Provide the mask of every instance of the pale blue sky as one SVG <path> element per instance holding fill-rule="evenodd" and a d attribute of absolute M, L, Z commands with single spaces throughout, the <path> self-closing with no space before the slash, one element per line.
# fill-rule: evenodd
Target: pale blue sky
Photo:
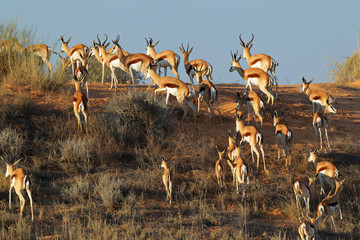
<path fill-rule="evenodd" d="M 161 51 L 170 49 L 181 55 L 178 48 L 183 43 L 189 43 L 194 49 L 189 59 L 203 58 L 213 65 L 213 76 L 215 83 L 230 82 L 243 83 L 243 79 L 235 72 L 229 73 L 231 58 L 229 50 L 242 52 L 238 37 L 241 32 L 245 42 L 250 40 L 252 32 L 255 36 L 251 54 L 264 53 L 272 56 L 279 64 L 277 71 L 280 84 L 300 84 L 302 75 L 317 82 L 328 82 L 328 56 L 341 62 L 358 48 L 358 43 L 360 24 L 360 0 L 344 1 L 313 1 L 269 0 L 247 1 L 234 0 L 228 1 L 183 0 L 179 1 L 164 0 L 94 1 L 51 1 L 7 0 L 0 5 L 0 22 L 4 24 L 17 20 L 20 24 L 36 29 L 38 41 L 53 46 L 63 34 L 66 40 L 71 35 L 70 47 L 81 42 L 90 46 L 98 33 L 103 40 L 105 33 L 113 40 L 117 34 L 121 35 L 120 43 L 124 49 L 133 53 L 145 52 L 146 44 L 145 37 L 152 37 L 154 41 L 161 40 L 155 49 Z M 180 78 L 188 83 L 188 77 L 180 60 Z M 249 67 L 243 58 L 239 63 L 245 68 Z M 60 42 L 54 49 L 60 52 Z"/>

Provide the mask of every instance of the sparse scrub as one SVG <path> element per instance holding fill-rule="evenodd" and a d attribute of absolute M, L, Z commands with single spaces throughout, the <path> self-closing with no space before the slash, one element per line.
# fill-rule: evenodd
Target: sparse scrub
<path fill-rule="evenodd" d="M 20 158 L 22 155 L 24 151 L 25 145 L 25 140 L 24 138 L 17 130 L 9 128 L 6 128 L 0 132 L 0 156 L 1 156 L 6 160 L 12 162 Z"/>
<path fill-rule="evenodd" d="M 96 190 L 106 208 L 108 208 L 111 210 L 117 209 L 124 197 L 122 192 L 123 184 L 123 180 L 115 176 L 110 176 L 109 174 L 105 174 L 101 176 L 100 177 L 97 184 L 96 185 Z"/>
<path fill-rule="evenodd" d="M 329 76 L 332 82 L 336 84 L 343 84 L 347 83 L 352 82 L 360 78 L 360 54 L 358 49 L 357 51 L 353 53 L 350 57 L 346 58 L 345 62 L 341 63 L 335 60 L 332 64 L 329 58 L 329 63 L 330 67 Z"/>

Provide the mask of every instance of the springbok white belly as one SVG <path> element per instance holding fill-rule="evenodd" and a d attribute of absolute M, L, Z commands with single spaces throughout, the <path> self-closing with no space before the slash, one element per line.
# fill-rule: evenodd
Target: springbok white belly
<path fill-rule="evenodd" d="M 141 61 L 138 62 L 133 64 L 131 64 L 131 68 L 134 70 L 139 71 L 141 70 Z"/>
<path fill-rule="evenodd" d="M 257 78 L 248 78 L 248 81 L 253 84 L 256 85 L 260 84 L 259 83 L 259 79 Z"/>
<path fill-rule="evenodd" d="M 166 91 L 170 94 L 174 96 L 177 96 L 177 88 L 174 88 L 166 87 Z"/>
<path fill-rule="evenodd" d="M 257 61 L 255 64 L 251 65 L 251 68 L 261 68 L 261 61 Z"/>

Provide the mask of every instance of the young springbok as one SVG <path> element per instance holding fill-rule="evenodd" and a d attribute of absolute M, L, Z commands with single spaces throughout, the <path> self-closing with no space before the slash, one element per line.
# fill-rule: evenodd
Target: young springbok
<path fill-rule="evenodd" d="M 302 240 L 315 240 L 317 237 L 317 232 L 318 218 L 309 218 L 309 220 L 304 220 L 300 225 L 298 229 L 299 234 Z"/>
<path fill-rule="evenodd" d="M 329 103 L 325 108 L 324 113 L 319 112 L 315 112 L 314 116 L 313 117 L 313 127 L 315 131 L 315 133 L 318 138 L 318 147 L 320 147 L 320 151 L 323 147 L 323 139 L 324 135 L 325 135 L 328 147 L 328 148 L 331 152 L 330 142 L 329 141 L 328 134 L 329 130 L 328 121 L 326 115 L 332 114 L 337 112 L 333 109 L 332 103 Z"/>
<path fill-rule="evenodd" d="M 233 181 L 235 184 L 235 174 L 233 166 L 233 162 L 236 158 L 237 157 L 235 147 L 236 149 L 234 142 L 236 142 L 236 139 L 239 134 L 238 130 L 237 132 L 236 130 L 232 136 L 230 129 L 228 132 L 228 141 L 229 145 L 227 148 L 227 154 L 228 158 L 227 162 L 231 170 L 233 177 Z"/>
<path fill-rule="evenodd" d="M 263 118 L 261 114 L 261 110 L 264 109 L 264 103 L 255 91 L 248 91 L 248 88 L 246 88 L 243 95 L 241 95 L 238 91 L 237 94 L 237 109 L 240 109 L 245 102 L 246 102 L 248 111 L 248 124 L 250 124 L 250 109 L 251 107 L 252 111 L 256 125 L 258 126 L 258 123 L 256 117 L 259 119 L 261 128 L 262 130 L 263 122 Z"/>
<path fill-rule="evenodd" d="M 259 162 L 260 158 L 259 153 L 256 146 L 258 146 L 260 149 L 262 155 L 264 167 L 265 172 L 266 170 L 266 164 L 265 160 L 263 147 L 262 143 L 263 141 L 263 137 L 261 133 L 253 126 L 245 126 L 244 123 L 244 117 L 245 119 L 247 115 L 241 114 L 242 115 L 236 114 L 236 131 L 239 131 L 241 135 L 241 139 L 240 144 L 247 142 L 250 144 L 252 157 L 252 161 L 254 162 L 254 157 L 253 152 L 254 154 L 254 151 L 257 156 L 257 170 L 259 167 Z"/>
<path fill-rule="evenodd" d="M 202 79 L 205 71 L 206 73 L 207 69 L 207 68 L 203 69 L 202 66 L 198 69 L 202 69 L 203 70 L 199 70 L 195 67 L 194 66 L 194 70 L 198 79 L 200 79 L 199 95 L 198 100 L 198 105 L 197 112 L 199 115 L 201 101 L 204 100 L 208 108 L 210 124 L 211 124 L 211 119 L 212 113 L 214 116 L 214 111 L 212 107 L 212 103 L 215 102 L 218 111 L 221 124 L 222 126 L 223 124 L 220 108 L 219 109 L 218 97 L 218 93 L 216 89 L 214 84 L 211 81 Z"/>
<path fill-rule="evenodd" d="M 339 173 L 338 169 L 331 163 L 327 161 L 318 161 L 317 156 L 318 150 L 316 149 L 315 151 L 311 151 L 308 160 L 308 162 L 313 162 L 316 171 L 316 175 L 319 177 L 321 186 L 321 194 L 322 192 L 325 196 L 326 195 L 324 190 L 323 187 L 323 179 L 325 179 L 333 188 L 334 186 L 333 180 L 334 181 L 336 186 L 336 180 L 338 179 Z M 328 180 L 328 178 L 332 178 L 332 181 Z"/>
<path fill-rule="evenodd" d="M 325 222 L 329 215 L 332 220 L 335 230 L 337 229 L 334 219 L 334 213 L 336 209 L 339 209 L 340 217 L 342 219 L 343 219 L 340 202 L 340 192 L 341 192 L 343 188 L 343 184 L 346 178 L 341 181 L 336 181 L 336 188 L 334 194 L 330 195 L 330 193 L 320 202 L 317 208 L 317 211 L 319 220 L 325 215 L 326 215 Z"/>
<path fill-rule="evenodd" d="M 11 164 L 5 161 L 4 158 L 0 157 L 6 164 L 7 166 L 7 170 L 5 174 L 5 178 L 6 177 L 10 176 L 10 180 L 9 199 L 9 209 L 11 209 L 11 192 L 12 188 L 14 188 L 16 193 L 19 197 L 20 201 L 20 216 L 22 217 L 25 204 L 25 199 L 22 194 L 21 191 L 25 189 L 27 193 L 30 201 L 31 211 L 32 217 L 32 221 L 34 220 L 33 211 L 33 204 L 31 192 L 31 183 L 29 178 L 23 170 L 24 169 L 20 168 L 14 170 L 14 166 L 22 159 L 17 160 L 15 163 Z"/>
<path fill-rule="evenodd" d="M 224 159 L 226 154 L 227 148 L 226 148 L 222 151 L 218 149 L 218 146 L 216 146 L 216 149 L 218 153 L 219 158 L 216 162 L 215 167 L 215 171 L 218 183 L 220 189 L 223 187 L 225 187 L 225 166 L 223 163 Z"/>
<path fill-rule="evenodd" d="M 239 183 L 242 184 L 242 201 L 245 196 L 245 178 L 246 176 L 247 184 L 248 186 L 249 184 L 249 169 L 247 165 L 244 160 L 240 157 L 241 153 L 241 147 L 237 145 L 235 146 L 236 156 L 237 156 L 233 162 L 233 166 L 235 174 L 236 189 L 237 195 L 239 192 Z"/>
<path fill-rule="evenodd" d="M 292 132 L 291 132 L 285 124 L 280 124 L 280 118 L 283 114 L 283 112 L 277 113 L 276 109 L 274 112 L 273 120 L 273 124 L 275 127 L 275 134 L 277 139 L 278 151 L 278 161 L 280 158 L 280 153 L 282 147 L 283 151 L 283 155 L 286 157 L 285 162 L 285 167 L 287 167 L 291 165 L 291 158 L 292 148 L 291 144 L 293 136 Z"/>
<path fill-rule="evenodd" d="M 87 122 L 87 106 L 88 100 L 85 94 L 83 94 L 81 85 L 86 81 L 88 74 L 85 68 L 81 69 L 86 71 L 81 75 L 81 78 L 79 78 L 75 75 L 74 74 L 73 79 L 75 83 L 75 88 L 76 90 L 73 96 L 73 107 L 74 113 L 77 119 L 78 125 L 78 131 L 82 130 L 83 128 L 82 126 L 80 112 L 83 114 L 86 127 L 86 132 L 88 132 Z"/>
<path fill-rule="evenodd" d="M 314 190 L 315 184 L 315 177 L 312 177 L 308 176 L 309 183 L 308 183 L 302 179 L 300 180 L 295 181 L 293 185 L 293 189 L 296 199 L 296 204 L 298 209 L 301 214 L 302 215 L 303 215 L 303 211 L 302 210 L 300 201 L 301 201 L 302 198 L 304 201 L 307 213 L 308 214 L 310 214 L 310 200 L 311 194 Z"/>
<path fill-rule="evenodd" d="M 164 184 L 167 196 L 167 200 L 168 198 L 171 205 L 172 199 L 172 193 L 173 181 L 174 175 L 170 168 L 169 168 L 167 164 L 168 162 L 165 160 L 163 160 L 161 164 L 161 167 L 164 168 L 164 172 L 162 176 L 163 184 Z"/>

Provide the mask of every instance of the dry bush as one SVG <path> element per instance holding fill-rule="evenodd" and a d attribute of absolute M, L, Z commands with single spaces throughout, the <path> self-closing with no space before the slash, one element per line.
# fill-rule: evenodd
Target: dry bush
<path fill-rule="evenodd" d="M 88 172 L 93 169 L 94 165 L 94 161 L 96 157 L 94 153 L 94 144 L 93 139 L 87 138 L 81 138 L 73 137 L 68 139 L 64 141 L 60 141 L 54 147 L 53 151 L 50 156 L 54 163 L 56 163 L 64 172 L 68 173 L 72 173 L 73 171 L 77 171 L 83 173 Z"/>
<path fill-rule="evenodd" d="M 93 186 L 91 185 L 89 180 L 87 177 L 79 176 L 71 179 L 71 183 L 67 184 L 62 184 L 59 186 L 62 199 L 66 202 L 72 203 L 73 205 L 76 201 L 77 202 L 83 205 L 84 204 L 89 200 L 90 195 L 92 195 L 93 190 Z"/>
<path fill-rule="evenodd" d="M 329 63 L 330 67 L 329 76 L 332 82 L 336 84 L 342 84 L 352 82 L 360 78 L 360 56 L 359 51 L 355 51 L 350 57 L 346 58 L 345 62 L 341 63 L 337 62 L 339 61 L 334 61 L 332 65 L 329 58 Z"/>
<path fill-rule="evenodd" d="M 109 174 L 105 174 L 100 176 L 96 185 L 95 190 L 99 195 L 102 201 L 106 208 L 108 208 L 111 210 L 117 209 L 122 201 L 123 201 L 124 197 L 122 190 L 124 183 L 123 185 L 123 180 L 115 176 L 110 176 Z"/>
<path fill-rule="evenodd" d="M 0 133 L 0 155 L 7 161 L 11 162 L 16 160 L 20 158 L 22 155 L 24 151 L 25 145 L 25 140 L 24 138 L 17 130 L 9 128 L 4 128 Z"/>

